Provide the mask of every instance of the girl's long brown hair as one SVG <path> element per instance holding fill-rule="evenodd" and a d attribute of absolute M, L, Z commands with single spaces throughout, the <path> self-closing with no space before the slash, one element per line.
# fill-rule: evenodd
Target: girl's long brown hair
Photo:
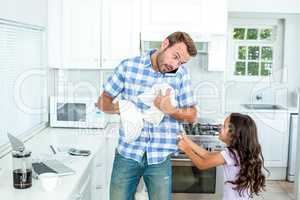
<path fill-rule="evenodd" d="M 258 140 L 257 129 L 256 125 L 253 119 L 247 115 L 236 113 L 232 113 L 229 117 L 229 131 L 231 134 L 231 142 L 228 148 L 230 152 L 234 157 L 237 164 L 240 168 L 237 179 L 234 181 L 227 181 L 232 184 L 236 187 L 234 189 L 238 191 L 241 197 L 246 191 L 252 198 L 254 193 L 257 195 L 264 190 L 265 184 L 265 176 L 262 171 L 263 167 L 267 171 L 264 165 L 264 159 L 262 154 L 261 147 Z"/>

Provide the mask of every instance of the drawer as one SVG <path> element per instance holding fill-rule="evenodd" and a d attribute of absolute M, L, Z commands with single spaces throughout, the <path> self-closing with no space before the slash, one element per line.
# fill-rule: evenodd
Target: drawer
<path fill-rule="evenodd" d="M 103 166 L 103 168 L 94 168 L 92 173 L 93 173 L 92 179 L 93 187 L 96 186 L 106 185 L 105 184 L 106 174 L 106 170 Z"/>
<path fill-rule="evenodd" d="M 102 186 L 96 186 L 96 187 L 92 189 L 92 200 L 105 200 L 109 199 L 105 196 L 107 196 L 105 186 L 101 185 Z"/>

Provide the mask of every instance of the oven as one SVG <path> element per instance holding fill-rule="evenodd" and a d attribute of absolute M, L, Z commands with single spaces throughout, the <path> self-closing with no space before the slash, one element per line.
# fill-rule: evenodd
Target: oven
<path fill-rule="evenodd" d="M 174 200 L 189 199 L 199 199 L 199 198 L 215 200 L 222 199 L 223 189 L 223 166 L 216 167 L 206 170 L 199 170 L 192 162 L 183 152 L 180 151 L 176 154 L 172 155 L 171 159 L 172 161 L 172 191 Z M 184 129 L 188 137 L 196 143 L 204 148 L 209 151 L 219 151 L 223 149 L 224 145 L 218 138 L 218 129 L 219 125 L 203 124 L 197 123 L 192 125 L 188 124 L 184 125 Z"/>
<path fill-rule="evenodd" d="M 172 191 L 174 200 L 178 199 L 187 199 L 202 198 L 216 200 L 222 198 L 223 190 L 222 192 L 223 184 L 223 166 L 213 168 L 206 170 L 200 170 L 194 166 L 192 162 L 188 159 L 184 160 L 180 159 L 172 159 Z"/>

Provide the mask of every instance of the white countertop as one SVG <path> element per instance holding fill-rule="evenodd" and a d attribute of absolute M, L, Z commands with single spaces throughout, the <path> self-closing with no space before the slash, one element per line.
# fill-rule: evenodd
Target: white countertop
<path fill-rule="evenodd" d="M 12 159 L 10 153 L 0 160 L 0 167 L 3 169 L 0 173 L 0 189 L 1 199 L 10 200 L 21 200 L 25 199 L 36 200 L 51 200 L 56 199 L 63 200 L 67 200 L 90 165 L 93 157 L 99 148 L 101 148 L 101 142 L 106 142 L 102 138 L 113 136 L 112 132 L 115 132 L 118 128 L 118 124 L 109 124 L 107 128 L 103 129 L 80 129 L 58 128 L 47 128 L 25 143 L 26 148 L 32 151 L 32 158 L 47 158 L 55 157 L 62 162 L 76 171 L 76 175 L 62 176 L 61 183 L 53 192 L 46 192 L 43 190 L 39 180 L 33 179 L 32 187 L 27 189 L 16 189 L 13 187 L 12 166 Z M 92 154 L 87 157 L 79 157 L 71 156 L 66 153 L 57 153 L 54 157 L 49 147 L 50 144 L 56 147 L 72 147 L 91 150 Z"/>
<path fill-rule="evenodd" d="M 277 113 L 298 113 L 298 111 L 296 107 L 291 107 L 281 106 L 286 109 L 277 109 L 279 110 L 271 109 L 249 109 L 240 104 L 228 104 L 227 106 L 226 104 L 225 111 L 228 112 L 232 112 L 249 113 L 258 113 L 262 112 Z"/>

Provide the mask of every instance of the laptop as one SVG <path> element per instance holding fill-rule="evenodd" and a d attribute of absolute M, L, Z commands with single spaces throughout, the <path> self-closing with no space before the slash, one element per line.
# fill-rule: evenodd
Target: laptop
<path fill-rule="evenodd" d="M 75 174 L 75 171 L 67 166 L 61 162 L 55 159 L 49 159 L 51 160 L 46 160 L 39 162 L 33 162 L 32 165 L 35 176 L 37 176 L 40 174 L 49 172 L 56 173 L 60 176 L 70 175 Z M 13 150 L 16 151 L 24 151 L 25 149 L 24 143 L 14 136 L 8 133 L 7 133 L 9 140 Z"/>

